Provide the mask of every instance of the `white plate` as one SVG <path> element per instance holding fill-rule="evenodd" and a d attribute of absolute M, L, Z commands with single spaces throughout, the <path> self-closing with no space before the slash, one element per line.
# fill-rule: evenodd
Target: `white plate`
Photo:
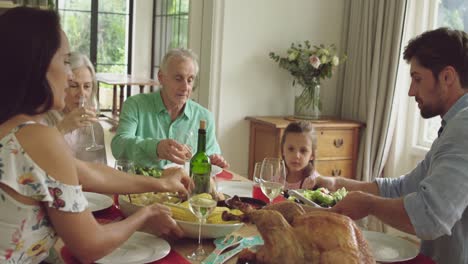
<path fill-rule="evenodd" d="M 163 258 L 170 253 L 170 246 L 168 242 L 155 236 L 145 233 L 139 232 L 135 232 L 125 243 L 108 255 L 96 261 L 96 263 L 107 264 L 138 264 L 149 263 Z"/>
<path fill-rule="evenodd" d="M 189 164 L 183 165 L 178 164 L 174 163 L 170 163 L 162 167 L 165 169 L 173 167 L 178 167 L 186 169 L 187 173 L 189 173 Z M 220 167 L 215 165 L 212 165 L 211 168 L 211 177 L 212 177 L 218 174 L 224 170 Z"/>
<path fill-rule="evenodd" d="M 404 261 L 409 260 L 414 258 L 418 255 L 419 251 L 418 247 L 414 244 L 406 240 L 383 233 L 370 231 L 363 231 L 363 234 L 369 245 L 376 261 L 381 262 L 389 262 Z"/>
<path fill-rule="evenodd" d="M 232 181 L 221 181 L 217 182 L 217 191 L 222 193 L 227 194 L 232 197 L 232 196 L 237 195 L 240 197 L 252 197 L 252 192 L 253 184 L 252 182 Z"/>
<path fill-rule="evenodd" d="M 113 205 L 113 201 L 111 197 L 101 194 L 89 192 L 84 192 L 84 195 L 88 202 L 88 208 L 93 212 L 105 209 L 110 207 Z"/>

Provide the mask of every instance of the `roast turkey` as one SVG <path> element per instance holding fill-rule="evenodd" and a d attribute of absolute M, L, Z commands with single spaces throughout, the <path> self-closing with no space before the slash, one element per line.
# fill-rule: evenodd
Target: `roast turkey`
<path fill-rule="evenodd" d="M 238 258 L 238 263 L 281 264 L 287 263 L 340 264 L 354 263 L 359 264 L 376 263 L 360 230 L 352 220 L 346 216 L 330 212 L 326 209 L 319 210 L 305 207 L 293 202 L 287 201 L 264 207 L 263 209 L 256 210 L 238 201 L 231 204 L 244 212 L 243 216 L 224 215 L 225 219 L 239 218 L 243 221 L 249 221 L 255 224 L 265 243 L 254 252 L 247 249 L 241 252 Z"/>

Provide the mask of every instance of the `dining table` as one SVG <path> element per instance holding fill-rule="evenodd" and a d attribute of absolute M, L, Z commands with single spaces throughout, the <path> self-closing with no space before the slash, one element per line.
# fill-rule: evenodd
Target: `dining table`
<path fill-rule="evenodd" d="M 167 239 L 170 245 L 171 249 L 167 256 L 151 263 L 161 264 L 178 263 L 182 264 L 187 263 L 202 263 L 197 261 L 195 262 L 190 261 L 186 256 L 195 250 L 198 244 L 198 239 L 183 238 L 181 239 Z M 119 209 L 118 205 L 114 205 L 101 211 L 93 212 L 94 217 L 102 224 L 108 223 L 121 220 L 125 217 Z M 55 247 L 55 251 L 60 252 L 59 256 L 65 264 L 79 264 L 79 262 L 74 258 L 60 239 L 59 239 Z M 248 182 L 252 182 L 245 177 L 230 171 L 224 170 L 217 175 L 217 181 Z M 432 264 L 436 263 L 429 258 L 419 253 L 415 258 L 409 260 L 398 262 L 386 262 L 384 263 L 403 264 Z M 255 225 L 251 224 L 245 224 L 238 230 L 234 232 L 243 237 L 257 236 L 259 233 Z M 205 250 L 209 255 L 215 248 L 213 239 L 203 239 L 202 242 Z M 237 255 L 223 263 L 232 264 L 237 262 Z M 411 238 L 400 236 L 400 237 L 413 243 L 418 244 L 418 242 Z"/>
<path fill-rule="evenodd" d="M 146 86 L 149 86 L 150 92 L 153 92 L 155 86 L 159 85 L 159 82 L 150 78 L 147 78 L 139 76 L 126 74 L 108 73 L 97 73 L 96 77 L 98 85 L 97 90 L 98 101 L 99 99 L 99 91 L 101 83 L 111 85 L 113 88 L 112 115 L 116 116 L 119 114 L 125 98 L 131 96 L 131 86 L 134 85 L 139 86 L 140 90 L 140 93 L 143 93 Z M 117 97 L 117 93 L 119 87 L 120 88 L 119 99 L 118 101 Z M 126 96 L 124 92 L 125 87 L 127 87 Z"/>

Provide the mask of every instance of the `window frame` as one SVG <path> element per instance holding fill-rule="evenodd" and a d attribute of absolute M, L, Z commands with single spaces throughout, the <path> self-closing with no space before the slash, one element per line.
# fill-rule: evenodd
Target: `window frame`
<path fill-rule="evenodd" d="M 433 142 L 433 141 L 426 138 L 427 131 L 430 127 L 429 122 L 441 122 L 440 116 L 434 117 L 430 119 L 425 119 L 420 116 L 420 111 L 417 105 L 414 100 L 410 100 L 408 109 L 414 109 L 414 115 L 410 116 L 409 120 L 411 124 L 409 128 L 411 135 L 411 145 L 410 149 L 412 155 L 418 158 L 423 158 L 429 150 Z M 434 29 L 441 26 L 438 22 L 439 16 L 439 5 L 442 5 L 442 1 L 437 1 L 437 4 L 431 6 L 431 13 L 435 15 L 429 19 L 430 23 L 433 26 L 430 28 Z"/>
<path fill-rule="evenodd" d="M 90 30 L 90 49 L 89 58 L 92 63 L 97 71 L 99 65 L 115 65 L 126 66 L 126 70 L 127 74 L 130 74 L 132 69 L 132 59 L 133 37 L 133 12 L 134 0 L 126 0 L 128 5 L 128 14 L 118 13 L 105 11 L 99 12 L 99 1 L 95 0 L 91 0 L 91 10 L 89 11 L 66 9 L 59 9 L 59 0 L 55 0 L 55 11 L 58 13 L 65 11 L 71 11 L 78 12 L 89 13 L 91 17 Z M 126 41 L 128 42 L 127 49 L 127 64 L 119 64 L 99 63 L 97 62 L 98 32 L 98 18 L 100 14 L 115 14 L 128 16 L 127 32 L 128 32 Z"/>

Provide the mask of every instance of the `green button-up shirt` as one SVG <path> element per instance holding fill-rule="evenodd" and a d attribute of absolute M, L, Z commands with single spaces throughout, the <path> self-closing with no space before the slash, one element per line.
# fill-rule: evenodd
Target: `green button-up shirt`
<path fill-rule="evenodd" d="M 111 143 L 112 154 L 117 159 L 126 159 L 133 160 L 136 164 L 144 166 L 155 166 L 161 169 L 167 164 L 172 162 L 165 160 L 160 160 L 157 155 L 157 146 L 160 140 L 171 138 L 176 140 L 176 136 L 180 131 L 193 132 L 193 140 L 187 144 L 192 146 L 194 152 L 196 151 L 197 139 L 199 124 L 200 120 L 207 120 L 206 152 L 208 155 L 217 154 L 221 154 L 220 148 L 217 142 L 215 134 L 214 118 L 211 112 L 202 106 L 191 100 L 187 100 L 183 113 L 172 122 L 169 114 L 162 100 L 160 92 L 158 91 L 150 94 L 139 94 L 128 98 L 123 105 L 120 115 L 119 125 L 115 135 Z"/>

